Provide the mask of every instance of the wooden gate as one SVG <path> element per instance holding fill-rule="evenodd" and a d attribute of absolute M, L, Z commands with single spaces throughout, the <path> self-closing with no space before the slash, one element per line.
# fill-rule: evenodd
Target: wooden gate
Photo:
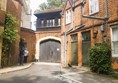
<path fill-rule="evenodd" d="M 71 65 L 78 65 L 78 44 L 77 39 L 78 41 L 77 34 L 73 35 L 71 37 Z"/>
<path fill-rule="evenodd" d="M 40 55 L 39 60 L 42 62 L 60 62 L 60 55 L 61 49 L 60 48 L 61 46 L 60 42 L 53 40 L 47 40 L 40 43 Z"/>
<path fill-rule="evenodd" d="M 90 35 L 90 31 L 86 31 L 88 32 L 83 32 L 82 35 L 83 38 L 82 43 L 82 63 L 84 66 L 88 66 L 89 64 L 89 49 L 91 46 L 90 37 L 91 39 Z"/>

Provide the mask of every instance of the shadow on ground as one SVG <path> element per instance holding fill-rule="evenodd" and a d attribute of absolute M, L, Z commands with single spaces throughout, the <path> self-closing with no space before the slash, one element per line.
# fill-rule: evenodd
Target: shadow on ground
<path fill-rule="evenodd" d="M 0 79 L 0 83 L 68 83 L 66 82 L 56 78 L 54 78 L 43 76 L 33 76 L 35 75 L 29 76 L 28 74 L 24 76 L 15 76 L 8 79 Z"/>

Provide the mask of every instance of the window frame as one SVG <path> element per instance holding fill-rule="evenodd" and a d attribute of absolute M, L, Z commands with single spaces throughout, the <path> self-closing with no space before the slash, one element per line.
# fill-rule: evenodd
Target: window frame
<path fill-rule="evenodd" d="M 111 30 L 111 43 L 112 53 L 112 57 L 118 57 L 118 52 L 116 55 L 114 52 L 114 47 L 113 42 L 118 42 L 118 39 L 117 41 L 113 41 L 113 28 L 117 28 L 118 31 L 118 25 L 114 25 L 112 26 L 111 26 L 110 30 L 111 28 L 110 32 Z"/>
<path fill-rule="evenodd" d="M 72 10 L 68 9 L 66 11 L 66 17 L 65 21 L 66 19 L 66 24 L 72 23 L 71 22 L 71 11 Z"/>
<path fill-rule="evenodd" d="M 99 12 L 99 0 L 89 0 L 89 15 L 91 15 Z M 91 11 L 92 11 L 92 12 L 91 13 Z"/>

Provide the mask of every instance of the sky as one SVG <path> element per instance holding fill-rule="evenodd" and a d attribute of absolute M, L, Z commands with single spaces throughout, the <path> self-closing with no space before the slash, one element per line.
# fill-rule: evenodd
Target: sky
<path fill-rule="evenodd" d="M 32 11 L 33 14 L 35 10 L 38 9 L 39 5 L 42 3 L 47 2 L 47 0 L 30 0 L 30 7 Z M 36 22 L 36 18 L 32 13 L 31 19 L 32 25 L 32 29 L 35 30 L 35 27 L 33 23 L 34 23 L 35 20 Z"/>

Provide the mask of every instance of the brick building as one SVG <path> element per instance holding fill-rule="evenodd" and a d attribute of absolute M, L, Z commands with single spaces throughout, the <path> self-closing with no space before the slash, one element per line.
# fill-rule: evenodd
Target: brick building
<path fill-rule="evenodd" d="M 60 62 L 61 52 L 60 54 L 61 48 L 61 35 L 60 37 L 61 33 L 61 16 L 60 14 L 61 10 L 59 9 L 53 9 L 49 10 L 46 10 L 35 14 L 36 18 L 37 16 L 36 27 L 36 33 L 35 31 L 36 39 L 36 51 L 35 55 L 36 59 L 39 59 L 39 61 L 44 62 Z"/>
<path fill-rule="evenodd" d="M 25 40 L 25 46 L 29 52 L 28 57 L 28 62 L 32 62 L 34 58 L 35 52 L 35 44 L 36 40 L 35 33 L 33 30 L 21 27 L 21 31 L 20 34 L 21 38 Z"/>
<path fill-rule="evenodd" d="M 88 64 L 88 49 L 96 44 L 102 43 L 103 41 L 103 40 L 108 42 L 111 46 L 112 50 L 112 64 L 113 68 L 117 69 L 118 67 L 118 42 L 117 44 L 118 38 L 117 39 L 118 33 L 118 1 L 116 0 L 67 0 L 63 11 L 62 14 L 62 50 L 63 48 L 62 52 L 63 60 L 65 64 L 77 65 L 82 66 L 80 65 L 87 66 Z"/>
<path fill-rule="evenodd" d="M 5 16 L 6 10 L 7 0 L 0 0 L 0 35 L 2 34 L 3 30 L 4 32 L 4 28 Z M 0 37 L 0 68 L 1 66 L 1 59 L 2 51 L 1 53 L 2 49 L 2 40 L 1 36 Z"/>
<path fill-rule="evenodd" d="M 22 4 L 21 0 L 7 0 L 7 7 L 6 11 L 11 14 L 15 17 L 16 17 L 16 18 L 18 21 L 17 29 L 20 36 L 20 30 L 21 18 L 22 8 Z M 18 62 L 19 48 L 19 39 L 18 37 L 14 44 L 11 48 L 12 50 L 11 55 L 12 53 L 12 59 L 11 57 L 9 61 L 11 61 L 10 64 L 11 65 L 17 64 Z"/>
<path fill-rule="evenodd" d="M 28 57 L 28 62 L 34 61 L 33 60 L 35 52 L 35 33 L 32 29 L 31 31 L 31 14 L 30 10 L 31 12 L 30 7 L 30 0 L 22 0 L 22 5 L 23 3 L 22 10 L 21 24 L 20 35 L 21 39 L 24 39 L 25 41 L 25 49 L 26 47 L 29 52 Z"/>

